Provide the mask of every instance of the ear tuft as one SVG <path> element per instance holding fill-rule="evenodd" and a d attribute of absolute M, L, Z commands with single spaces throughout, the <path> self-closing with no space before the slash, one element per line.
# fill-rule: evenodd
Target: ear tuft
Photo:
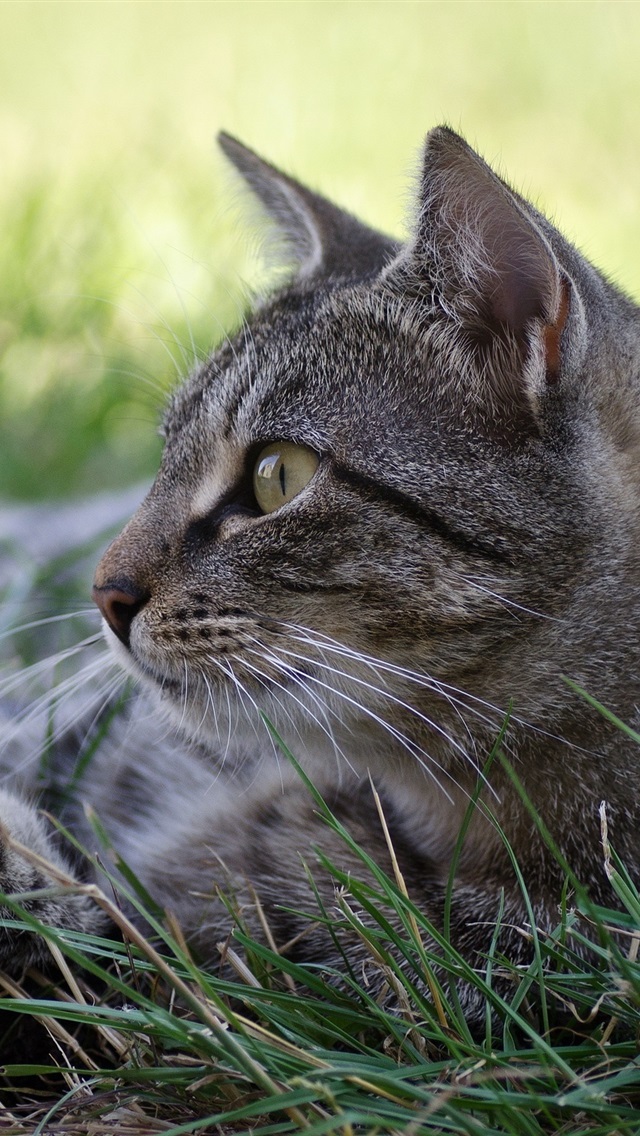
<path fill-rule="evenodd" d="M 348 278 L 367 276 L 378 272 L 398 252 L 398 243 L 366 226 L 321 196 L 308 189 L 260 157 L 228 133 L 222 132 L 217 136 L 220 147 L 251 189 L 276 225 L 290 259 L 297 265 L 297 280 L 332 276 Z"/>

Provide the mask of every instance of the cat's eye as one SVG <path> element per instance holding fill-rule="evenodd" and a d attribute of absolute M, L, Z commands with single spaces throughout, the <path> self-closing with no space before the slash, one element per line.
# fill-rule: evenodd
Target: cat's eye
<path fill-rule="evenodd" d="M 305 446 L 283 441 L 269 444 L 259 454 L 254 468 L 253 479 L 254 494 L 258 505 L 264 513 L 271 513 L 291 500 L 304 489 L 314 475 L 319 463 L 318 455 L 311 449 Z"/>

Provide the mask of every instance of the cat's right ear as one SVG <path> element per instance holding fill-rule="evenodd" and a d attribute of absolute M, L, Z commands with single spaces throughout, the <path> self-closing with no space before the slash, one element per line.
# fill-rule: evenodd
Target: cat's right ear
<path fill-rule="evenodd" d="M 233 137 L 223 132 L 218 135 L 218 142 L 225 155 L 243 177 L 276 226 L 286 258 L 295 263 L 297 280 L 326 277 L 361 278 L 378 272 L 398 251 L 399 243 L 363 224 L 325 198 L 312 191 L 264 160 Z"/>

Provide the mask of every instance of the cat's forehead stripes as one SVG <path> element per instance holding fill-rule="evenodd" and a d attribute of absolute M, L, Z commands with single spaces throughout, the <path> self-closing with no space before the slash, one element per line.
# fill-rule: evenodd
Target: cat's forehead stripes
<path fill-rule="evenodd" d="M 203 431 L 207 433 L 206 443 L 209 456 L 213 460 L 226 444 L 244 448 L 279 438 L 298 441 L 317 447 L 326 441 L 328 434 L 322 423 L 333 418 L 339 387 L 334 392 L 326 380 L 322 383 L 310 341 L 321 333 L 314 328 L 294 345 L 288 343 L 286 331 L 278 345 L 274 344 L 272 335 L 262 342 L 259 333 L 248 340 L 242 333 L 234 340 L 232 358 L 228 349 L 216 357 L 215 366 L 204 368 L 192 377 L 168 418 L 168 432 L 173 428 L 181 429 L 202 450 Z"/>

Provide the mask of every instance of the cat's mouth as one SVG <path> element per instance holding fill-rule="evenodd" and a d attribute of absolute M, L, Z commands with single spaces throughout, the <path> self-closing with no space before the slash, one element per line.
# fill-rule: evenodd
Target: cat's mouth
<path fill-rule="evenodd" d="M 171 695 L 180 695 L 184 684 L 181 680 L 167 672 L 141 659 L 138 653 L 133 651 L 130 645 L 125 646 L 105 622 L 104 631 L 110 649 L 124 670 L 138 680 L 164 694 Z"/>
<path fill-rule="evenodd" d="M 286 672 L 270 673 L 257 654 L 250 658 L 222 656 L 218 659 L 210 658 L 208 669 L 191 665 L 180 673 L 142 660 L 132 651 L 116 645 L 116 653 L 130 674 L 160 702 L 177 732 L 190 741 L 204 747 L 206 752 L 213 757 L 243 744 L 243 738 L 248 738 L 251 747 L 266 721 L 284 738 L 293 727 L 298 736 L 310 713 L 317 713 L 318 696 L 313 691 L 313 670 L 311 666 L 288 667 Z"/>
<path fill-rule="evenodd" d="M 286 690 L 299 689 L 314 678 L 315 670 L 312 660 L 291 660 L 285 665 L 255 632 L 256 628 L 231 635 L 228 627 L 222 626 L 208 632 L 206 639 L 206 650 L 191 650 L 182 636 L 171 641 L 171 649 L 147 630 L 135 629 L 126 646 L 106 623 L 105 633 L 111 649 L 121 666 L 129 673 L 165 698 L 170 698 L 184 708 L 186 704 L 206 702 L 213 711 L 217 710 L 217 703 L 228 698 L 230 692 L 256 700 L 267 693 L 271 699 Z"/>

